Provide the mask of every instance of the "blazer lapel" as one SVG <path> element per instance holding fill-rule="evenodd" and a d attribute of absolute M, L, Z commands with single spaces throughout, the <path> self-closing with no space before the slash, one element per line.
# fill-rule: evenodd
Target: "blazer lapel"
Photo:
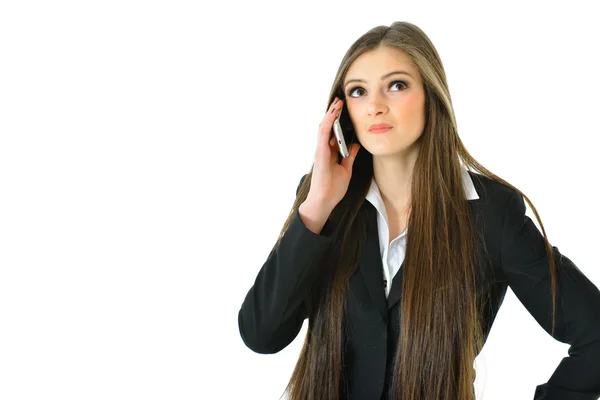
<path fill-rule="evenodd" d="M 382 262 L 379 247 L 379 238 L 377 226 L 377 211 L 371 203 L 365 201 L 368 217 L 367 238 L 364 249 L 359 260 L 359 269 L 371 298 L 378 310 L 383 320 L 387 323 L 389 310 L 399 301 L 401 297 L 403 261 L 400 268 L 392 280 L 390 292 L 386 300 L 385 294 Z"/>
<path fill-rule="evenodd" d="M 379 237 L 377 227 L 377 211 L 371 203 L 365 201 L 368 216 L 367 239 L 359 261 L 359 268 L 371 299 L 379 311 L 382 319 L 387 323 L 388 317 L 388 313 L 384 289 L 383 266 L 379 250 Z"/>
<path fill-rule="evenodd" d="M 402 276 L 403 266 L 404 262 L 402 262 L 400 268 L 395 275 L 392 281 L 392 285 L 387 300 L 387 306 L 390 310 L 400 299 L 402 290 Z"/>

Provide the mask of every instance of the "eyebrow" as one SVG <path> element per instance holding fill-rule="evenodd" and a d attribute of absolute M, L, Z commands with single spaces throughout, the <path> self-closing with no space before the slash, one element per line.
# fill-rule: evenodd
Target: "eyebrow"
<path fill-rule="evenodd" d="M 409 76 L 414 79 L 411 74 L 405 71 L 393 71 L 384 75 L 379 79 L 382 80 L 382 81 L 388 77 L 395 74 L 404 74 Z M 343 84 L 344 89 L 349 83 L 354 82 L 366 82 L 365 80 L 361 79 L 351 79 L 347 81 Z"/>

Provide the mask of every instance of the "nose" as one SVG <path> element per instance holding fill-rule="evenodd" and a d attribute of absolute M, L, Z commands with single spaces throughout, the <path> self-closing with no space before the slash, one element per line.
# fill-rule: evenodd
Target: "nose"
<path fill-rule="evenodd" d="M 368 107 L 368 112 L 370 116 L 381 114 L 385 112 L 386 108 L 385 106 L 378 104 L 370 104 Z"/>
<path fill-rule="evenodd" d="M 376 115 L 382 113 L 384 113 L 387 109 L 387 107 L 384 102 L 380 101 L 376 96 L 373 96 L 371 101 L 369 102 L 368 107 L 368 111 L 369 115 Z"/>

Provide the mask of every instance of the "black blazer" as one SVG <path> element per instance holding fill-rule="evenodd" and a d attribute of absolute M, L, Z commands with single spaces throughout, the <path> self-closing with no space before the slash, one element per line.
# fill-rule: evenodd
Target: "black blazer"
<path fill-rule="evenodd" d="M 487 337 L 509 285 L 516 296 L 546 332 L 551 333 L 551 284 L 542 234 L 526 214 L 524 199 L 519 193 L 482 175 L 469 171 L 480 199 L 467 201 L 489 257 L 480 267 L 486 270 L 485 291 L 491 294 L 484 317 L 484 332 Z M 325 255 L 332 241 L 331 227 L 327 222 L 319 235 L 310 231 L 296 212 L 281 242 L 269 255 L 248 292 L 238 313 L 239 332 L 246 346 L 257 353 L 267 354 L 279 352 L 295 339 L 307 317 L 306 300 L 308 290 L 318 277 L 317 260 Z M 343 397 L 350 399 L 386 399 L 399 332 L 399 301 L 401 297 L 402 267 L 394 276 L 389 297 L 385 297 L 377 227 L 377 210 L 366 200 L 362 206 L 368 214 L 370 223 L 367 240 L 356 271 L 349 281 L 345 318 L 351 326 L 345 357 L 348 391 Z M 536 387 L 534 400 L 597 400 L 600 396 L 600 291 L 573 263 L 553 245 L 558 274 L 555 340 L 570 344 L 569 355 L 562 360 L 548 382 Z"/>

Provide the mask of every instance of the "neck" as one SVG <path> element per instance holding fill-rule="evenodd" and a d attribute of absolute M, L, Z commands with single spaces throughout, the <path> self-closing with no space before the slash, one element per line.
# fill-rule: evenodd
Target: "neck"
<path fill-rule="evenodd" d="M 382 156 L 373 156 L 373 168 L 374 178 L 384 202 L 400 212 L 405 209 L 410 205 L 411 197 L 411 184 L 414 167 L 418 153 L 416 149 L 410 149 L 406 152 Z"/>

